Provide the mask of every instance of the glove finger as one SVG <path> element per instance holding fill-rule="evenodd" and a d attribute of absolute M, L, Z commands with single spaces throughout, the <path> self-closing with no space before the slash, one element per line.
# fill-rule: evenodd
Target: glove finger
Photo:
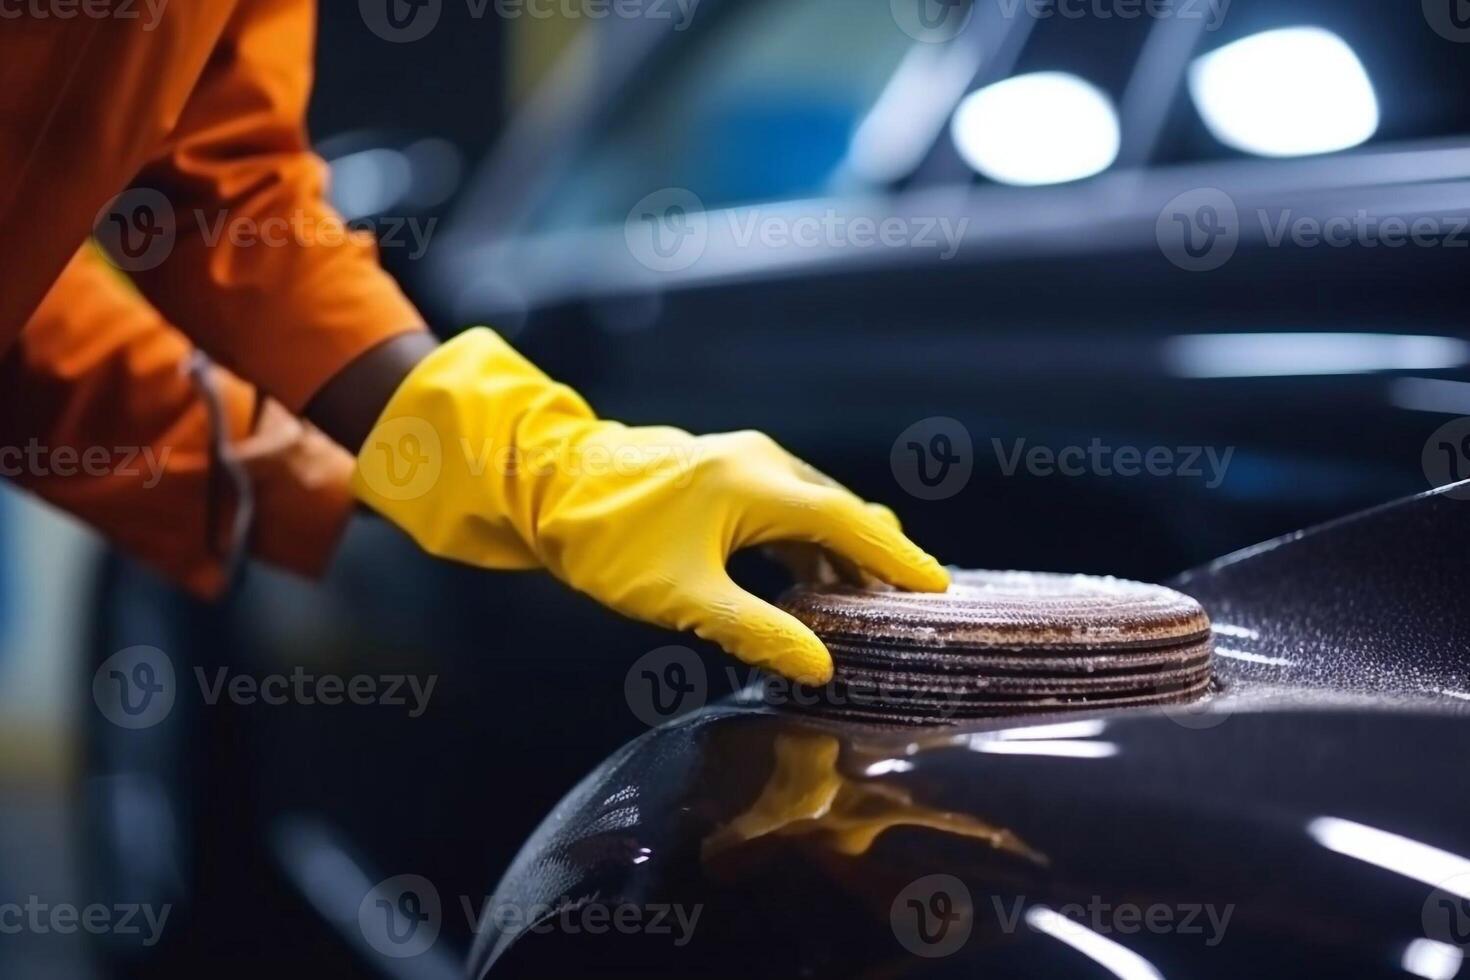
<path fill-rule="evenodd" d="M 894 530 L 902 532 L 902 524 L 895 512 L 885 505 L 877 503 L 867 503 L 866 505 L 873 514 L 881 520 L 890 525 Z"/>
<path fill-rule="evenodd" d="M 893 530 L 902 531 L 902 524 L 896 514 L 886 505 L 864 501 L 841 483 L 802 459 L 792 456 L 791 461 L 794 470 L 799 479 L 819 487 L 837 491 L 854 502 L 861 503 L 882 521 L 892 526 Z"/>
<path fill-rule="evenodd" d="M 746 663 L 781 675 L 804 684 L 823 685 L 832 677 L 832 661 L 827 649 L 810 629 L 787 613 L 745 591 L 728 579 L 697 591 L 692 597 L 698 607 L 689 620 L 695 633 Z"/>
<path fill-rule="evenodd" d="M 925 592 L 942 592 L 948 588 L 949 577 L 942 565 L 912 542 L 888 519 L 846 491 L 812 487 L 798 500 L 787 506 L 765 532 L 767 540 L 791 539 L 815 542 L 857 565 L 864 572 L 901 589 Z"/>
<path fill-rule="evenodd" d="M 865 502 L 844 485 L 798 457 L 792 457 L 793 468 L 798 478 L 804 482 L 826 490 L 836 491 L 853 502 L 861 504 L 866 507 L 877 517 L 897 530 L 902 531 L 901 522 L 895 513 L 884 504 Z"/>
<path fill-rule="evenodd" d="M 805 481 L 819 486 L 837 489 L 847 490 L 842 484 L 799 457 L 792 456 L 791 461 L 793 469 L 798 477 Z"/>

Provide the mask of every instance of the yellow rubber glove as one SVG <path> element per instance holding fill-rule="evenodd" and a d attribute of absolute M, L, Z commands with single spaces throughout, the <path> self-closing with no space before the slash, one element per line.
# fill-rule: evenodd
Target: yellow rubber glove
<path fill-rule="evenodd" d="M 831 679 L 831 658 L 817 636 L 791 616 L 740 589 L 725 572 L 728 556 L 743 548 L 782 540 L 818 543 L 872 577 L 914 591 L 944 591 L 949 581 L 943 567 L 903 536 L 890 512 L 857 498 L 755 431 L 699 437 L 667 427 L 634 428 L 599 420 L 577 393 L 549 379 L 490 330 L 479 328 L 462 334 L 427 357 L 397 390 L 361 450 L 353 487 L 360 500 L 402 528 L 431 554 L 495 570 L 543 567 L 566 583 L 627 616 L 699 635 L 748 663 L 812 685 Z"/>

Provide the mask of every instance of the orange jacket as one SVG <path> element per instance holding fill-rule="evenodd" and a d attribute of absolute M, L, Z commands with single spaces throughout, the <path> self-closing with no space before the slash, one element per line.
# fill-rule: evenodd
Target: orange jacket
<path fill-rule="evenodd" d="M 326 167 L 309 149 L 303 122 L 310 86 L 315 9 L 311 0 L 212 0 L 189 3 L 80 5 L 67 19 L 48 9 L 0 22 L 0 236 L 7 257 L 0 283 L 0 471 L 77 514 L 199 592 L 221 585 L 218 543 L 205 532 L 225 490 L 207 474 L 204 407 L 181 371 L 190 340 L 236 377 L 220 372 L 232 439 L 246 440 L 258 496 L 256 551 L 308 572 L 321 565 L 351 504 L 344 483 L 351 464 L 341 449 L 293 419 L 327 379 L 358 355 L 394 335 L 423 328 L 421 317 L 377 263 L 373 242 L 342 233 L 342 222 L 324 201 Z M 95 225 L 105 241 L 110 230 L 141 297 L 84 245 Z M 119 457 L 146 446 L 167 462 L 158 480 L 142 478 Z M 105 450 L 117 465 L 67 466 L 68 451 Z M 268 408 L 246 381 L 286 408 Z"/>

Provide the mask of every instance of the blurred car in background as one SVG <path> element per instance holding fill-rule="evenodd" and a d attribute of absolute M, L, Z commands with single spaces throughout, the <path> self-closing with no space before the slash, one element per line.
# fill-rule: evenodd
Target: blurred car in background
<path fill-rule="evenodd" d="M 703 0 L 690 17 L 610 19 L 591 24 L 487 152 L 475 143 L 479 99 L 435 99 L 424 120 L 454 118 L 459 131 L 365 129 L 357 119 L 319 134 L 348 216 L 408 236 L 384 258 L 443 333 L 487 321 L 610 417 L 711 431 L 758 427 L 863 495 L 891 503 L 916 541 L 956 565 L 1099 572 L 1151 580 L 1297 528 L 1470 474 L 1470 445 L 1430 437 L 1449 419 L 1470 413 L 1470 349 L 1459 295 L 1470 205 L 1470 85 L 1454 25 L 1375 3 L 1178 2 L 1166 16 L 1124 16 L 1110 6 L 920 0 Z M 214 705 L 139 734 L 96 724 L 89 753 L 87 829 L 99 889 L 171 902 L 191 925 L 154 950 L 115 949 L 115 961 L 150 977 L 190 973 L 228 953 L 241 975 L 279 966 L 433 975 L 461 968 L 474 918 L 451 914 L 431 955 L 394 965 L 370 954 L 326 894 L 412 871 L 451 895 L 481 895 L 553 803 L 602 757 L 645 728 L 621 697 L 627 666 L 669 637 L 614 617 L 538 575 L 488 575 L 427 561 L 391 530 L 366 519 L 353 528 L 330 579 L 312 591 L 257 569 L 223 608 L 200 608 L 119 559 L 100 578 L 93 648 L 98 660 L 135 643 L 167 649 L 179 669 L 348 670 L 438 678 L 431 712 Z M 425 75 L 444 63 L 464 96 L 482 68 L 459 48 L 420 54 Z M 714 700 L 747 676 L 702 646 Z M 782 583 L 770 566 L 739 560 L 736 576 L 769 595 Z M 374 66 L 414 51 L 373 49 Z"/>

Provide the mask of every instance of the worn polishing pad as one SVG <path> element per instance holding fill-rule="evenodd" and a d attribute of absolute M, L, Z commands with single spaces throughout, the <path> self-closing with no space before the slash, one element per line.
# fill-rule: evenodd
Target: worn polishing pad
<path fill-rule="evenodd" d="M 1210 620 L 1195 600 L 1167 588 L 1111 578 L 1026 572 L 956 571 L 948 593 L 930 594 L 869 590 L 848 586 L 801 586 L 789 592 L 779 604 L 823 638 L 834 658 L 833 683 L 794 699 L 818 712 L 867 721 L 925 723 L 991 716 L 1192 701 L 1206 693 L 1211 680 Z"/>

